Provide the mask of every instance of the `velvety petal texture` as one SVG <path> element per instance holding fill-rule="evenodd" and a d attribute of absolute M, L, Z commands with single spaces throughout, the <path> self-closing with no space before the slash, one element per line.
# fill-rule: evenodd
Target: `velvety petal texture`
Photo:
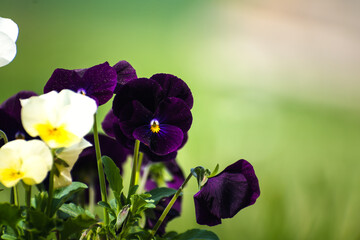
<path fill-rule="evenodd" d="M 114 90 L 116 86 L 117 82 L 117 74 L 114 68 L 112 68 L 106 61 L 105 63 L 97 65 L 87 69 L 65 70 L 67 69 L 56 69 L 46 84 L 44 88 L 44 94 L 54 90 L 59 92 L 64 89 L 69 89 L 75 92 L 81 93 L 94 99 L 98 106 L 103 104 L 112 98 Z"/>
<path fill-rule="evenodd" d="M 120 61 L 112 67 L 115 69 L 115 70 L 117 74 L 117 85 L 114 91 L 114 93 L 116 93 L 122 84 L 123 85 L 132 80 L 137 79 L 136 71 L 135 70 L 128 62 L 123 60 L 124 61 Z"/>
<path fill-rule="evenodd" d="M 223 170 L 222 172 L 214 177 L 208 179 L 207 183 L 202 188 L 199 192 L 194 195 L 195 208 L 196 212 L 196 219 L 198 224 L 213 226 L 221 223 L 221 219 L 226 218 L 231 218 L 242 209 L 255 203 L 260 194 L 259 184 L 253 168 L 251 164 L 245 160 L 241 159 Z"/>
<path fill-rule="evenodd" d="M 193 107 L 193 97 L 189 87 L 187 85 L 184 81 L 174 75 L 161 73 L 160 74 L 156 74 L 149 78 L 155 80 L 159 83 L 163 90 L 165 98 L 166 97 L 175 97 L 181 99 L 188 105 L 190 109 Z"/>
<path fill-rule="evenodd" d="M 130 81 L 121 87 L 115 97 L 113 104 L 113 115 L 106 119 L 107 123 L 105 125 L 106 129 L 111 135 L 115 135 L 115 124 L 122 133 L 116 135 L 125 137 L 131 140 L 138 140 L 155 154 L 161 156 L 167 155 L 177 151 L 186 141 L 187 133 L 192 123 L 192 115 L 190 110 L 192 105 L 192 95 L 186 84 L 181 80 L 172 75 L 160 74 L 154 77 L 158 78 L 161 84 L 156 80 L 143 78 Z M 173 91 L 172 87 L 178 89 Z M 114 115 L 118 120 L 114 120 Z M 183 91 L 180 89 L 188 89 Z M 188 94 L 182 93 L 187 92 Z"/>
<path fill-rule="evenodd" d="M 0 17 L 0 67 L 4 66 L 8 64 L 13 60 L 16 55 L 17 52 L 16 47 L 16 41 L 18 36 L 19 30 L 17 25 L 13 20 L 6 18 L 4 18 Z"/>
<path fill-rule="evenodd" d="M 33 139 L 26 132 L 22 125 L 21 120 L 21 108 L 20 99 L 26 99 L 33 96 L 37 96 L 37 94 L 33 92 L 29 91 L 22 91 L 12 96 L 0 105 L 0 128 L 7 136 L 9 142 L 16 139 L 24 139 L 28 140 Z M 5 143 L 2 138 L 0 141 L 0 147 Z"/>

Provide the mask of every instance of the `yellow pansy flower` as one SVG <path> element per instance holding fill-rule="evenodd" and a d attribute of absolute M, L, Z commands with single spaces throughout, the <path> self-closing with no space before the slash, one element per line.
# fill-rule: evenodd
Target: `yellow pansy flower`
<path fill-rule="evenodd" d="M 67 89 L 65 89 L 60 92 L 52 91 L 44 95 L 30 97 L 30 98 L 21 100 L 22 109 L 21 112 L 21 117 L 24 128 L 31 137 L 41 136 L 39 137 L 52 148 L 70 147 L 71 145 L 79 143 L 84 136 L 89 132 L 93 125 L 93 116 L 97 108 L 96 102 L 89 97 L 79 94 Z"/>
<path fill-rule="evenodd" d="M 21 179 L 28 185 L 32 185 L 40 183 L 44 180 L 48 172 L 52 168 L 53 160 L 51 152 L 48 146 L 43 142 L 39 140 L 33 140 L 27 141 L 18 139 L 7 143 L 0 148 L 0 182 L 7 187 L 11 187 L 17 184 Z"/>

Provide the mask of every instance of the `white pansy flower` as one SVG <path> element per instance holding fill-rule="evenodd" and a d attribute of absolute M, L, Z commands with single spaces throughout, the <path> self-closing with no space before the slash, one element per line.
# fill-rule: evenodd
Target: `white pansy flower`
<path fill-rule="evenodd" d="M 80 142 L 62 150 L 58 155 L 57 153 L 57 157 L 64 161 L 65 161 L 68 166 L 64 166 L 63 164 L 58 164 L 55 160 L 55 165 L 59 172 L 59 176 L 54 175 L 54 189 L 66 186 L 71 184 L 72 180 L 71 174 L 70 173 L 79 156 L 83 150 L 84 149 L 93 145 L 84 139 L 80 139 L 82 140 Z"/>
<path fill-rule="evenodd" d="M 15 43 L 17 39 L 19 30 L 17 24 L 13 21 L 11 19 L 5 18 L 0 17 L 0 67 L 4 66 L 11 62 L 14 58 L 16 54 L 16 45 Z"/>
<path fill-rule="evenodd" d="M 34 96 L 27 99 L 20 100 L 22 105 L 21 114 L 21 118 L 24 128 L 30 136 L 34 137 L 38 136 L 52 148 L 57 148 L 68 147 L 79 142 L 91 129 L 93 125 L 93 116 L 97 110 L 97 106 L 95 101 L 89 97 L 79 94 L 67 89 L 65 89 L 58 93 L 54 91 L 38 96 Z"/>
<path fill-rule="evenodd" d="M 28 141 L 22 140 L 14 140 L 3 145 L 0 149 L 0 182 L 7 187 L 11 187 L 17 184 L 20 180 L 29 185 L 39 184 L 43 181 L 52 167 L 53 161 L 51 151 L 45 143 L 39 140 L 32 140 Z"/>

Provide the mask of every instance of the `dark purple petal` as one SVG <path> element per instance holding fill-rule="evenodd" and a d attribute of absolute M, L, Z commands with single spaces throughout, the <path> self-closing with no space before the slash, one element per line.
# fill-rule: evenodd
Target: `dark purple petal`
<path fill-rule="evenodd" d="M 165 166 L 169 171 L 173 177 L 173 178 L 171 181 L 167 182 L 167 186 L 170 188 L 178 189 L 182 184 L 185 180 L 184 174 L 183 173 L 181 169 L 175 160 L 174 158 L 174 160 L 162 163 L 165 165 Z"/>
<path fill-rule="evenodd" d="M 150 79 L 153 79 L 157 81 L 161 86 L 164 92 L 164 97 L 174 97 L 179 98 L 185 101 L 189 108 L 191 109 L 193 105 L 193 97 L 191 92 L 189 88 L 185 82 L 179 78 L 175 76 L 174 75 L 161 73 L 162 74 L 157 74 L 153 75 Z"/>
<path fill-rule="evenodd" d="M 192 115 L 190 110 L 183 100 L 177 98 L 171 97 L 173 98 L 168 98 L 163 101 L 160 103 L 158 108 L 155 113 L 155 118 L 161 123 L 165 123 L 171 125 L 176 126 L 182 130 L 184 134 L 185 133 L 189 130 L 192 123 Z"/>
<path fill-rule="evenodd" d="M 120 61 L 112 67 L 116 70 L 117 76 L 117 85 L 114 91 L 116 93 L 118 92 L 120 85 L 123 85 L 128 82 L 132 80 L 137 79 L 136 71 L 135 70 L 128 62 L 123 60 L 124 61 Z"/>
<path fill-rule="evenodd" d="M 168 154 L 177 150 L 181 144 L 183 139 L 183 133 L 181 129 L 177 127 L 171 125 L 165 124 L 160 124 L 160 131 L 157 133 L 153 133 L 150 129 L 149 125 L 142 126 L 135 129 L 133 133 L 133 137 L 148 146 L 149 146 L 150 150 L 156 154 L 160 155 L 164 155 Z"/>
<path fill-rule="evenodd" d="M 106 62 L 105 63 L 97 65 L 87 69 L 68 70 L 64 69 L 56 69 L 46 84 L 44 88 L 44 93 L 54 90 L 59 92 L 64 89 L 68 89 L 72 90 L 76 92 L 82 92 L 96 101 L 99 106 L 107 102 L 113 96 L 113 92 L 116 86 L 117 80 L 117 75 L 115 70 Z"/>
<path fill-rule="evenodd" d="M 156 81 L 144 78 L 133 80 L 124 85 L 120 87 L 114 99 L 113 104 L 113 110 L 115 115 L 122 121 L 127 120 L 126 117 L 121 114 L 124 113 L 123 108 L 127 106 L 130 103 L 135 100 L 139 101 L 142 105 L 150 111 L 154 112 L 156 108 L 158 103 L 161 99 L 162 95 L 162 90 L 160 85 Z"/>
<path fill-rule="evenodd" d="M 148 160 L 152 162 L 163 162 L 170 161 L 176 158 L 177 154 L 177 151 L 175 151 L 165 155 L 158 155 L 151 151 L 150 148 L 143 144 L 141 144 L 140 147 L 140 151 L 144 153 L 147 157 Z"/>
<path fill-rule="evenodd" d="M 115 136 L 114 127 L 119 124 L 119 121 L 117 117 L 113 114 L 113 110 L 111 108 L 110 110 L 106 116 L 105 117 L 102 123 L 102 128 L 107 135 L 111 137 L 115 138 Z"/>
<path fill-rule="evenodd" d="M 37 94 L 31 91 L 21 91 L 16 94 L 12 96 L 1 104 L 0 107 L 1 111 L 2 110 L 17 121 L 17 122 L 21 124 L 21 108 L 20 99 L 25 99 L 29 98 L 33 96 L 37 96 Z"/>
<path fill-rule="evenodd" d="M 253 169 L 252 165 L 245 160 L 242 159 L 224 169 L 221 173 L 214 177 L 209 178 L 207 182 L 198 193 L 194 195 L 194 199 L 195 205 L 197 222 L 200 224 L 212 226 L 221 223 L 221 218 L 231 218 L 242 209 L 255 203 L 260 194 L 258 180 Z"/>
<path fill-rule="evenodd" d="M 37 94 L 33 92 L 27 91 L 22 91 L 12 96 L 0 105 L 0 128 L 7 136 L 9 142 L 18 138 L 27 140 L 34 139 L 30 136 L 29 136 L 23 127 L 21 121 L 21 108 L 20 99 L 26 99 L 32 96 L 36 96 Z M 5 143 L 3 139 L 0 139 L 0 147 Z"/>
<path fill-rule="evenodd" d="M 153 114 L 138 101 L 136 100 L 135 100 L 130 103 L 124 108 L 123 109 L 123 115 L 127 115 L 127 120 L 123 121 L 121 121 L 121 119 L 119 124 L 122 131 L 124 135 L 130 139 L 133 139 L 133 133 L 136 128 L 143 125 L 149 125 Z"/>

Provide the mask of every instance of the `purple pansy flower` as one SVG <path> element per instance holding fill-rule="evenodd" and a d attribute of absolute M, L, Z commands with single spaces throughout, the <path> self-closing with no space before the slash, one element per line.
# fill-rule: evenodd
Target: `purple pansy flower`
<path fill-rule="evenodd" d="M 83 150 L 73 168 L 71 172 L 73 180 L 83 182 L 89 185 L 95 186 L 95 198 L 96 202 L 101 201 L 101 196 L 98 175 L 96 155 L 94 144 L 94 138 L 93 134 L 89 134 L 85 136 L 86 140 L 90 142 L 93 146 L 87 148 Z M 101 148 L 101 152 L 103 156 L 107 156 L 111 158 L 118 167 L 120 169 L 120 173 L 122 173 L 122 166 L 125 162 L 127 157 L 130 153 L 130 152 L 114 139 L 111 138 L 103 134 L 99 134 L 99 141 Z M 88 194 L 84 195 L 87 199 Z"/>
<path fill-rule="evenodd" d="M 130 150 L 128 151 L 132 151 L 134 147 L 134 140 L 126 137 L 122 132 L 120 128 L 119 121 L 119 119 L 113 114 L 113 110 L 111 109 L 106 116 L 102 123 L 102 127 L 105 133 L 109 136 L 113 138 L 115 138 L 126 148 Z M 152 162 L 160 162 L 169 161 L 176 158 L 177 152 L 178 151 L 175 151 L 165 155 L 158 155 L 152 152 L 149 148 L 149 147 L 141 143 L 140 146 L 140 151 L 142 152 L 146 155 L 148 160 Z M 179 149 L 183 147 L 186 142 L 188 138 L 187 132 L 184 136 L 183 142 L 179 148 Z"/>
<path fill-rule="evenodd" d="M 190 110 L 193 103 L 191 92 L 183 81 L 171 75 L 165 74 L 158 74 L 153 76 L 155 79 L 151 79 L 142 78 L 130 81 L 126 84 L 121 86 L 115 97 L 113 104 L 113 113 L 119 120 L 118 122 L 119 128 L 125 137 L 132 140 L 137 139 L 148 147 L 154 154 L 163 156 L 178 150 L 183 144 L 192 122 L 192 116 Z"/>
<path fill-rule="evenodd" d="M 194 195 L 195 208 L 196 212 L 196 219 L 198 224 L 213 226 L 221 223 L 221 219 L 226 218 L 231 218 L 242 209 L 255 203 L 260 194 L 259 184 L 253 168 L 251 164 L 245 160 L 241 159 L 223 170 L 222 172 L 214 177 L 208 179 L 207 183 L 202 188 L 199 192 Z"/>
<path fill-rule="evenodd" d="M 74 91 L 88 96 L 94 99 L 98 106 L 102 105 L 112 98 L 114 90 L 116 86 L 117 82 L 117 74 L 115 69 L 110 66 L 107 62 L 94 66 L 90 68 L 84 69 L 67 70 L 65 69 L 56 69 L 46 84 L 44 88 L 44 94 L 54 90 L 59 92 L 64 89 L 69 89 Z"/>
<path fill-rule="evenodd" d="M 166 162 L 160 163 L 166 170 L 171 176 L 173 178 L 165 182 L 167 187 L 177 189 L 181 186 L 185 179 L 183 173 L 181 169 L 178 165 L 175 160 L 171 160 Z M 148 209 L 146 212 L 146 228 L 153 229 L 157 221 L 166 207 L 169 203 L 172 197 L 166 197 L 160 201 L 157 205 L 155 209 Z M 180 196 L 176 201 L 166 217 L 158 230 L 159 235 L 163 235 L 165 232 L 165 228 L 168 222 L 176 217 L 180 216 L 182 199 Z M 145 185 L 145 190 L 149 191 L 155 188 L 159 187 L 157 180 L 159 173 L 155 171 L 156 172 L 150 172 Z M 143 162 L 145 166 L 151 162 L 145 157 Z M 160 176 L 161 179 L 163 176 Z"/>
<path fill-rule="evenodd" d="M 114 93 L 116 93 L 122 84 L 123 85 L 132 80 L 137 79 L 136 71 L 135 70 L 128 62 L 123 60 L 124 61 L 120 61 L 112 67 L 116 70 L 117 76 L 117 85 L 114 91 Z"/>
<path fill-rule="evenodd" d="M 30 137 L 24 129 L 21 122 L 21 108 L 20 99 L 26 99 L 33 96 L 37 96 L 37 94 L 33 92 L 29 91 L 21 91 L 8 99 L 0 105 L 0 128 L 7 136 L 9 141 L 14 140 L 19 138 L 22 139 L 34 139 Z M 0 146 L 4 145 L 4 141 L 2 138 L 0 141 Z"/>

